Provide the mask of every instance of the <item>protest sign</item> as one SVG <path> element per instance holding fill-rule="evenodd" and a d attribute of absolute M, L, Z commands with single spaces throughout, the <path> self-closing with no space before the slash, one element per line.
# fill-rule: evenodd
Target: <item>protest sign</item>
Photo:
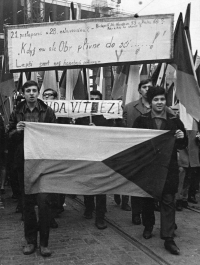
<path fill-rule="evenodd" d="M 163 15 L 157 15 L 143 16 L 139 17 L 103 18 L 84 20 L 68 21 L 45 23 L 39 23 L 13 26 L 5 25 L 5 40 L 9 70 L 13 72 L 30 69 L 51 69 L 67 67 L 75 68 L 82 66 L 96 65 L 115 64 L 130 62 L 153 61 L 166 61 L 172 59 L 173 27 L 173 14 L 167 14 Z"/>
<path fill-rule="evenodd" d="M 122 101 L 118 100 L 68 100 L 70 101 L 64 100 L 51 100 L 47 101 L 44 101 L 47 105 L 53 109 L 57 117 L 61 117 L 78 118 L 93 115 L 103 115 L 105 118 L 109 119 L 113 119 L 122 118 Z"/>

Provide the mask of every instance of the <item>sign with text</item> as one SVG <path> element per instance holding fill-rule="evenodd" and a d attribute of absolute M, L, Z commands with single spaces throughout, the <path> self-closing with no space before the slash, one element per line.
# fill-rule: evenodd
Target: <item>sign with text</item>
<path fill-rule="evenodd" d="M 92 115 L 102 115 L 107 119 L 113 119 L 122 118 L 122 101 L 118 100 L 68 100 L 70 101 L 64 100 L 52 100 L 46 101 L 44 100 L 45 103 L 54 110 L 56 117 L 62 117 L 77 118 L 84 117 Z"/>
<path fill-rule="evenodd" d="M 172 13 L 165 15 L 159 15 L 143 16 L 136 18 L 132 17 L 112 18 L 106 18 L 82 20 L 57 22 L 31 24 L 10 26 L 5 26 L 5 36 L 9 70 L 13 72 L 30 69 L 37 69 L 60 68 L 67 67 L 76 68 L 79 66 L 113 64 L 129 62 L 168 60 L 172 59 L 173 29 L 173 23 L 174 17 Z"/>

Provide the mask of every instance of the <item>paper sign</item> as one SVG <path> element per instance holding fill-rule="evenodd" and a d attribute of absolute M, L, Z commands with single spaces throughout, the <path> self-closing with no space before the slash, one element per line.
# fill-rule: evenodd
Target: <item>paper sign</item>
<path fill-rule="evenodd" d="M 53 109 L 56 116 L 57 117 L 64 117 L 75 118 L 84 117 L 92 115 L 102 115 L 106 118 L 109 119 L 113 119 L 122 118 L 122 112 L 123 114 L 122 105 L 122 101 L 118 100 L 86 100 L 72 100 L 68 101 L 64 100 L 51 100 L 47 101 L 44 101 L 47 105 Z"/>
<path fill-rule="evenodd" d="M 10 26 L 6 24 L 5 31 L 6 46 L 9 68 L 10 71 L 19 71 L 29 69 L 40 69 L 72 67 L 94 65 L 116 64 L 127 62 L 133 62 L 167 60 L 172 59 L 173 29 L 173 21 L 174 17 L 171 13 L 167 15 L 160 15 L 142 16 L 137 18 L 133 17 L 111 18 L 103 18 L 83 20 L 55 22 L 47 23 L 40 23 Z"/>

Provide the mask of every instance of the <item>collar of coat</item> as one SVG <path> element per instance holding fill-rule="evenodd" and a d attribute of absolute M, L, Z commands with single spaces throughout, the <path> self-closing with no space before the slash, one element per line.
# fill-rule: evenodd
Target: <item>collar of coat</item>
<path fill-rule="evenodd" d="M 142 98 L 141 98 L 138 100 L 133 102 L 133 107 L 138 108 L 136 109 L 140 111 L 140 113 L 144 113 L 144 104 L 142 102 Z M 146 109 L 148 109 L 147 106 Z M 150 112 L 150 107 L 149 110 Z"/>
<path fill-rule="evenodd" d="M 38 99 L 37 98 L 37 103 L 39 107 L 39 110 L 43 112 L 45 112 L 47 108 L 47 106 L 42 100 Z M 22 113 L 23 113 L 24 108 L 26 104 L 26 101 L 25 100 L 21 102 L 17 105 L 16 110 L 17 112 Z"/>

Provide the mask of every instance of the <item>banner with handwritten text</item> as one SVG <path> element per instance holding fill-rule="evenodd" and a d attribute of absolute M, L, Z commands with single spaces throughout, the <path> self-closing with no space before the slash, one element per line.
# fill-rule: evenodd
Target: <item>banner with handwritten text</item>
<path fill-rule="evenodd" d="M 54 110 L 56 117 L 62 117 L 77 118 L 84 117 L 92 115 L 102 115 L 107 119 L 113 119 L 122 118 L 122 101 L 118 100 L 86 100 L 69 100 L 71 101 L 63 100 L 47 100 L 49 101 L 44 101 L 46 104 Z"/>
<path fill-rule="evenodd" d="M 31 24 L 10 26 L 11 25 L 5 25 L 5 36 L 9 70 L 13 72 L 28 69 L 42 69 L 55 68 L 84 66 L 91 65 L 113 64 L 135 61 L 147 61 L 168 60 L 172 58 L 173 28 L 173 23 L 174 17 L 172 13 L 165 15 L 154 15 L 137 17 L 104 18 L 70 21 Z"/>

